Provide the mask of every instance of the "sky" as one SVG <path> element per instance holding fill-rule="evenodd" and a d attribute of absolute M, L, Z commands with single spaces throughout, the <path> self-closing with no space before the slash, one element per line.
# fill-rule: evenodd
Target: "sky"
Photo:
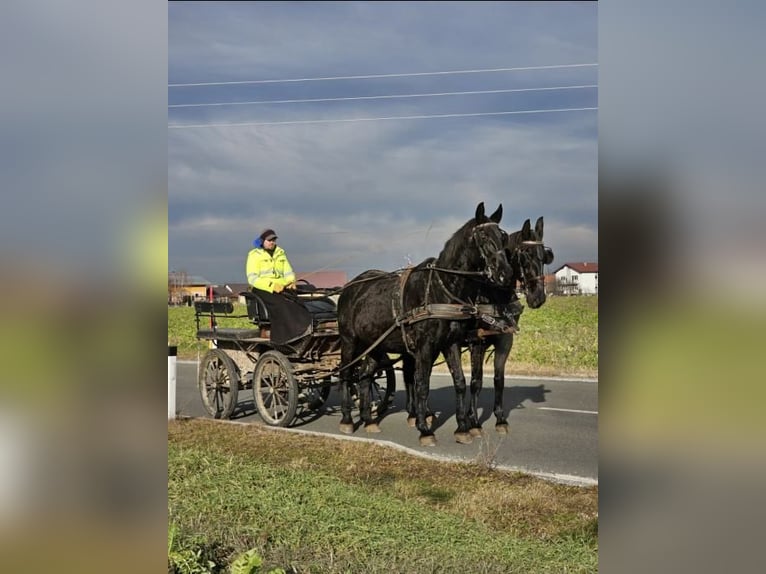
<path fill-rule="evenodd" d="M 395 270 L 437 255 L 451 235 L 473 215 L 480 201 L 490 213 L 503 204 L 502 227 L 510 232 L 520 229 L 526 219 L 545 218 L 545 241 L 556 253 L 550 272 L 566 262 L 598 261 L 597 118 L 598 95 L 597 4 L 588 2 L 388 2 L 231 2 L 170 2 L 168 12 L 168 267 L 217 282 L 245 282 L 244 263 L 254 238 L 265 228 L 274 228 L 296 272 L 343 270 L 350 278 L 367 269 Z"/>

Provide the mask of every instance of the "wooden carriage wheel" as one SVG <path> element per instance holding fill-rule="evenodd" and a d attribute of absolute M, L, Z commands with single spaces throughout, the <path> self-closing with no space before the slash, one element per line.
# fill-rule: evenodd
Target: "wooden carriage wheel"
<path fill-rule="evenodd" d="M 264 353 L 258 358 L 253 377 L 253 387 L 254 401 L 259 414 L 265 423 L 271 426 L 285 427 L 290 425 L 295 417 L 298 405 L 298 385 L 293 374 L 292 366 L 286 356 L 278 351 L 272 350 Z"/>
<path fill-rule="evenodd" d="M 211 349 L 206 354 L 201 362 L 199 372 L 198 385 L 203 405 L 208 414 L 217 419 L 229 419 L 237 404 L 239 385 L 239 376 L 237 368 L 234 362 L 222 349 Z"/>

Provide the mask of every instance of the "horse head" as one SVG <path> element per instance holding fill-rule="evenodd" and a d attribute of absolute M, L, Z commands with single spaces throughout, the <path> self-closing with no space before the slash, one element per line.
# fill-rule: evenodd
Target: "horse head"
<path fill-rule="evenodd" d="M 533 230 L 530 220 L 526 220 L 520 231 L 508 235 L 507 244 L 508 258 L 513 269 L 513 275 L 520 282 L 525 294 L 527 303 L 532 308 L 539 308 L 546 300 L 544 284 L 544 265 L 549 265 L 553 260 L 554 255 L 552 250 L 544 245 L 543 240 L 544 223 L 543 217 L 539 217 Z"/>
<path fill-rule="evenodd" d="M 485 215 L 483 202 L 477 206 L 474 222 L 474 226 L 471 232 L 470 241 L 475 245 L 480 261 L 476 262 L 477 268 L 482 269 L 490 283 L 500 286 L 507 286 L 511 284 L 513 276 L 513 271 L 507 256 L 506 246 L 507 242 L 507 235 L 499 226 L 503 209 L 501 203 L 494 213 L 489 216 Z"/>

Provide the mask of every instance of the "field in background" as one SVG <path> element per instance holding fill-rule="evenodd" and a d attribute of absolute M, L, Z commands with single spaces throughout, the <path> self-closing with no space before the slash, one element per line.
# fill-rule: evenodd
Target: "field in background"
<path fill-rule="evenodd" d="M 513 349 L 507 364 L 507 374 L 552 376 L 573 376 L 596 377 L 598 370 L 598 296 L 577 296 L 567 297 L 550 297 L 540 309 L 525 308 L 520 321 L 521 332 L 516 335 Z M 208 349 L 207 341 L 197 341 L 195 337 L 196 330 L 193 307 L 168 307 L 168 344 L 177 346 L 179 359 L 196 359 Z M 248 319 L 229 319 L 224 325 L 228 327 L 249 327 Z M 235 314 L 245 314 L 244 305 L 235 305 Z M 468 362 L 468 354 L 464 353 L 464 364 Z"/>

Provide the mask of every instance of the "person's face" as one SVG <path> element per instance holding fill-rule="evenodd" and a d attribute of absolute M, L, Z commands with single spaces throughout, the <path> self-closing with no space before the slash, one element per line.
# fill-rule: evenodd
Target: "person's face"
<path fill-rule="evenodd" d="M 276 239 L 265 239 L 264 242 L 264 246 L 266 249 L 270 249 L 274 247 L 276 244 Z"/>

